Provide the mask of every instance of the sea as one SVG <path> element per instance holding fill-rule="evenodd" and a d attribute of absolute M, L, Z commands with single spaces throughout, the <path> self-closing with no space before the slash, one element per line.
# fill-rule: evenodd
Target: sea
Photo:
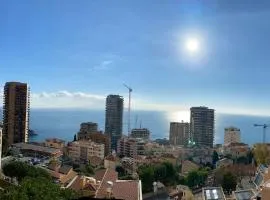
<path fill-rule="evenodd" d="M 68 141 L 73 140 L 74 135 L 79 131 L 81 122 L 97 122 L 100 130 L 104 130 L 105 120 L 105 111 L 97 110 L 79 110 L 71 109 L 67 110 L 61 109 L 31 109 L 30 114 L 30 127 L 39 135 L 31 137 L 30 141 L 36 141 L 40 142 L 47 138 L 59 138 Z M 230 126 L 234 126 L 241 129 L 241 138 L 242 142 L 252 145 L 253 144 L 262 141 L 262 134 L 263 132 L 261 127 L 253 127 L 254 123 L 258 123 L 261 124 L 270 122 L 270 117 L 239 115 L 235 115 L 216 113 L 215 128 L 215 143 L 223 143 L 224 139 L 224 128 Z M 170 113 L 158 111 L 133 111 L 131 115 L 131 128 L 148 128 L 151 133 L 151 139 L 164 138 L 168 138 L 169 134 L 169 125 L 171 120 Z M 123 132 L 127 134 L 127 113 L 124 113 Z M 270 129 L 267 132 L 266 140 L 270 143 Z M 176 119 L 173 121 L 181 121 L 181 119 Z"/>

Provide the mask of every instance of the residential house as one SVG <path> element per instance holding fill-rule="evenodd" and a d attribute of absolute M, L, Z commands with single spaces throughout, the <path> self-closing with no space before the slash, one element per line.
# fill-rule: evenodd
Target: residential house
<path fill-rule="evenodd" d="M 46 139 L 44 143 L 45 146 L 48 147 L 59 149 L 63 149 L 65 146 L 65 141 L 60 139 L 54 138 L 48 138 L 50 139 Z"/>
<path fill-rule="evenodd" d="M 50 164 L 49 165 L 47 169 L 47 170 L 49 173 L 53 178 L 56 182 L 62 185 L 65 185 L 75 177 L 77 176 L 77 174 L 73 169 L 71 166 L 65 165 L 60 165 L 59 163 L 55 162 L 54 162 Z"/>
<path fill-rule="evenodd" d="M 104 168 L 105 168 L 108 169 L 106 168 L 115 169 L 116 167 L 116 161 L 117 161 L 115 156 L 111 154 L 105 158 L 104 161 Z"/>
<path fill-rule="evenodd" d="M 142 200 L 142 186 L 140 180 L 118 180 L 118 174 L 115 170 L 109 169 L 104 169 L 100 170 L 95 173 L 94 177 L 78 176 L 73 179 L 66 187 L 67 188 L 77 191 L 80 196 L 88 197 L 92 197 L 94 199 L 110 199 L 133 200 Z"/>
<path fill-rule="evenodd" d="M 228 145 L 223 147 L 224 155 L 230 155 L 232 159 L 236 159 L 242 157 L 247 157 L 248 153 L 249 153 L 250 149 L 248 145 L 249 144 L 241 143 L 231 143 Z"/>

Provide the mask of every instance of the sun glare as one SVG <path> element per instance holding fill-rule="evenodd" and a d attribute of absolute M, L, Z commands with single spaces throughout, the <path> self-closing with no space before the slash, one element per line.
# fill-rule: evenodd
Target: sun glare
<path fill-rule="evenodd" d="M 198 39 L 194 38 L 189 38 L 186 42 L 186 47 L 187 51 L 193 53 L 198 51 L 199 49 L 199 43 Z"/>
<path fill-rule="evenodd" d="M 187 111 L 177 111 L 168 113 L 168 120 L 171 122 L 182 122 L 180 121 L 188 122 L 190 121 L 190 117 L 188 109 Z"/>

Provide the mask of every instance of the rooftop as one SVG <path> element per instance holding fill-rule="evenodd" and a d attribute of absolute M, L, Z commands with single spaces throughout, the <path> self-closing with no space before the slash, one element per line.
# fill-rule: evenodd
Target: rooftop
<path fill-rule="evenodd" d="M 96 181 L 90 177 L 78 176 L 76 176 L 70 183 L 67 187 L 70 189 L 77 191 L 77 192 L 81 190 L 86 190 L 94 192 L 96 191 L 96 186 L 94 182 Z"/>
<path fill-rule="evenodd" d="M 65 143 L 65 140 L 63 140 L 56 138 L 48 138 L 44 141 L 49 142 L 61 143 Z"/>
<path fill-rule="evenodd" d="M 206 200 L 226 200 L 225 196 L 221 187 L 209 187 L 207 188 L 203 188 L 203 199 Z"/>
<path fill-rule="evenodd" d="M 255 194 L 251 189 L 250 190 L 246 190 L 236 191 L 234 192 L 235 198 L 237 200 L 244 200 L 251 199 L 251 196 L 252 198 Z"/>
<path fill-rule="evenodd" d="M 23 150 L 29 150 L 38 152 L 42 152 L 50 154 L 56 154 L 60 152 L 62 152 L 58 149 L 47 147 L 42 146 L 26 143 L 14 143 L 16 144 L 12 144 L 12 146 Z"/>
<path fill-rule="evenodd" d="M 263 175 L 261 173 L 257 173 L 255 177 L 254 182 L 256 186 L 260 186 L 262 184 L 263 180 Z"/>
<path fill-rule="evenodd" d="M 107 160 L 112 161 L 116 161 L 116 157 L 111 154 L 109 155 L 104 159 Z"/>
<path fill-rule="evenodd" d="M 95 198 L 104 198 L 108 195 L 107 190 L 110 187 L 109 182 L 113 183 L 112 184 L 112 191 L 113 197 L 121 199 L 135 200 L 142 199 L 141 196 L 141 182 L 138 180 L 118 180 L 118 173 L 115 171 L 111 169 L 108 169 L 104 170 L 97 171 L 95 177 L 97 181 L 101 181 L 100 185 L 97 190 Z"/>

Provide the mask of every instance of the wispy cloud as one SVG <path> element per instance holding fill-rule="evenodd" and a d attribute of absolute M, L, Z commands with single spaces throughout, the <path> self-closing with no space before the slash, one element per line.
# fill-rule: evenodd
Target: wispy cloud
<path fill-rule="evenodd" d="M 104 95 L 89 93 L 79 91 L 73 92 L 66 90 L 50 92 L 31 93 L 31 108 L 63 108 L 67 109 L 71 108 L 86 109 L 90 109 L 105 110 L 105 105 L 106 95 Z M 133 96 L 132 101 L 132 110 L 164 111 L 169 113 L 173 113 L 171 121 L 176 120 L 174 119 L 189 121 L 189 108 L 192 106 L 199 106 L 196 104 L 184 104 L 165 103 L 152 101 L 147 100 L 147 96 L 143 99 L 135 96 Z M 232 105 L 228 107 L 219 105 L 204 105 L 215 109 L 217 113 L 232 114 L 250 115 L 263 116 L 269 116 L 270 108 L 266 107 L 265 109 L 255 108 L 251 109 L 250 106 L 248 109 L 244 107 L 240 108 L 239 106 Z M 125 104 L 125 108 L 129 107 L 128 106 L 128 96 L 124 94 Z M 0 104 L 2 104 L 2 98 L 0 98 Z"/>
<path fill-rule="evenodd" d="M 72 92 L 65 90 L 61 91 L 53 92 L 32 93 L 31 96 L 31 107 L 40 108 L 83 108 L 88 109 L 86 108 L 93 109 L 103 109 L 105 104 L 105 96 L 87 93 L 81 92 L 80 91 L 76 92 Z"/>
<path fill-rule="evenodd" d="M 114 61 L 112 60 L 105 60 L 103 61 L 97 65 L 94 66 L 90 69 L 93 70 L 104 70 L 109 69 L 109 65 L 113 64 Z"/>

